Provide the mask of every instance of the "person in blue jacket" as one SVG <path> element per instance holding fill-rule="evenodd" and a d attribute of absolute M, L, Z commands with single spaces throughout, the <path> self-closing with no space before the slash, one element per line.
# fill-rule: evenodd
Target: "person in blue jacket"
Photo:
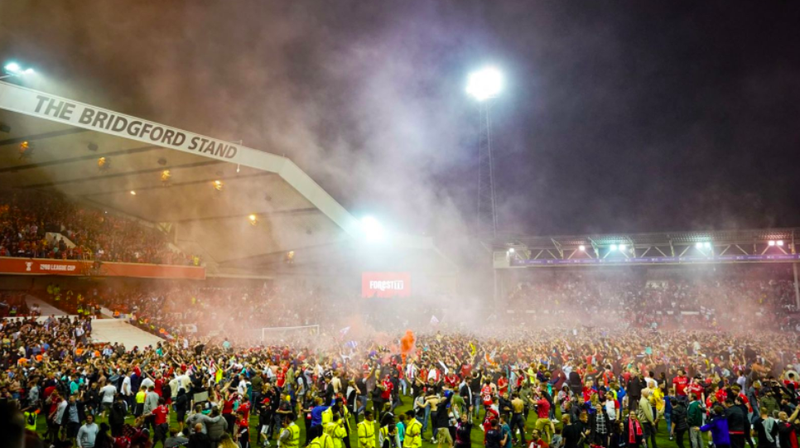
<path fill-rule="evenodd" d="M 727 420 L 722 406 L 717 405 L 712 409 L 713 416 L 712 420 L 698 429 L 703 432 L 711 431 L 712 441 L 716 448 L 730 448 L 730 439 Z"/>

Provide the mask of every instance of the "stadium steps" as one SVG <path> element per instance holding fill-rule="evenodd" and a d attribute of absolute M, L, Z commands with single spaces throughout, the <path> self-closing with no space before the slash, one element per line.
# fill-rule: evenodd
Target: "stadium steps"
<path fill-rule="evenodd" d="M 31 295 L 26 295 L 26 302 L 30 310 L 33 304 L 38 305 L 42 317 L 55 316 L 66 316 L 70 313 L 65 312 L 42 300 L 38 298 Z"/>
<path fill-rule="evenodd" d="M 141 349 L 149 345 L 156 346 L 158 342 L 163 342 L 164 340 L 156 336 L 130 324 L 120 319 L 92 319 L 92 335 L 95 342 L 121 343 L 128 350 L 137 347 Z"/>

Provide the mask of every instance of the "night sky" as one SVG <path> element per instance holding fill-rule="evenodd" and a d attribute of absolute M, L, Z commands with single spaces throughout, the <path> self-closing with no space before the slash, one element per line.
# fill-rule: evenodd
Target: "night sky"
<path fill-rule="evenodd" d="M 242 140 L 247 146 L 289 156 L 356 215 L 370 213 L 400 230 L 438 235 L 468 231 L 476 212 L 478 107 L 464 92 L 467 73 L 488 63 L 496 66 L 506 74 L 507 86 L 492 108 L 500 230 L 524 234 L 561 234 L 800 226 L 800 7 L 797 2 L 704 2 L 375 1 L 227 1 L 223 2 L 139 1 L 135 2 L 75 1 L 44 2 L 0 0 L 0 60 L 17 59 L 44 74 L 32 87 L 223 139 Z"/>

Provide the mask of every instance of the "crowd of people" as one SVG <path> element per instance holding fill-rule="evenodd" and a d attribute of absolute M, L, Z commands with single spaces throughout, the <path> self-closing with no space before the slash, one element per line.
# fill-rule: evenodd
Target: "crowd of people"
<path fill-rule="evenodd" d="M 0 256 L 14 257 L 83 260 L 181 265 L 200 264 L 199 258 L 187 255 L 169 246 L 166 236 L 159 230 L 145 226 L 135 220 L 110 214 L 105 211 L 84 206 L 58 193 L 49 193 L 12 191 L 3 193 L 0 202 Z M 52 233 L 52 238 L 47 239 L 47 233 Z"/>
<path fill-rule="evenodd" d="M 436 301 L 364 299 L 299 282 L 74 281 L 48 284 L 43 290 L 0 293 L 0 312 L 18 317 L 0 321 L 0 406 L 15 406 L 34 446 L 95 448 L 132 447 L 250 448 L 260 446 L 331 448 L 419 448 L 425 446 L 468 448 L 482 444 L 487 448 L 655 448 L 666 443 L 682 448 L 745 448 L 797 448 L 800 407 L 800 333 L 779 318 L 795 311 L 786 278 L 766 271 L 735 276 L 643 276 L 625 271 L 604 277 L 573 274 L 527 282 L 505 303 L 484 302 L 473 311 L 467 301 L 441 296 Z M 164 338 L 156 347 L 135 347 L 97 342 L 92 339 L 92 318 L 121 318 Z M 24 299 L 30 293 L 77 317 L 37 316 Z M 260 328 L 317 325 L 320 331 L 263 339 Z M 532 308 L 536 313 L 512 312 Z"/>
<path fill-rule="evenodd" d="M 769 448 L 795 448 L 798 419 L 798 343 L 796 333 L 761 331 L 743 337 L 730 329 L 683 331 L 646 328 L 520 329 L 495 337 L 457 332 L 398 333 L 382 341 L 374 334 L 352 341 L 342 338 L 330 344 L 307 339 L 301 343 L 265 343 L 228 340 L 225 334 L 210 336 L 205 329 L 164 340 L 158 347 L 134 348 L 92 342 L 90 316 L 76 318 L 45 318 L 4 321 L 0 330 L 0 402 L 16 404 L 24 416 L 25 425 L 49 445 L 105 448 L 113 446 L 266 446 L 297 447 L 300 443 L 322 448 L 349 446 L 417 448 L 426 443 L 465 448 L 482 441 L 487 448 L 519 446 L 581 448 L 656 447 L 656 432 L 673 437 L 678 447 L 706 448 L 702 433 L 708 430 L 717 448 L 754 446 L 753 439 Z"/>
<path fill-rule="evenodd" d="M 665 328 L 713 328 L 718 327 L 761 328 L 767 325 L 773 329 L 794 331 L 797 321 L 792 314 L 797 312 L 793 279 L 779 267 L 770 267 L 763 270 L 766 275 L 745 275 L 750 271 L 763 271 L 755 268 L 739 269 L 728 267 L 722 275 L 666 275 L 653 278 L 644 271 L 626 271 L 607 273 L 602 276 L 586 276 L 581 273 L 518 282 L 509 294 L 508 303 L 510 308 L 521 311 L 530 310 L 546 319 L 550 316 L 577 313 L 587 322 L 605 326 L 655 326 Z"/>

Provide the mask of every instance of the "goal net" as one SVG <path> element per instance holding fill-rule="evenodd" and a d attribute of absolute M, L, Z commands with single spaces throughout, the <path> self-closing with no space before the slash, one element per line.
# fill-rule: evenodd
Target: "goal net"
<path fill-rule="evenodd" d="M 309 338 L 315 337 L 319 335 L 319 325 L 307 325 L 303 326 L 275 327 L 267 327 L 261 328 L 261 342 L 279 342 L 298 341 Z"/>

